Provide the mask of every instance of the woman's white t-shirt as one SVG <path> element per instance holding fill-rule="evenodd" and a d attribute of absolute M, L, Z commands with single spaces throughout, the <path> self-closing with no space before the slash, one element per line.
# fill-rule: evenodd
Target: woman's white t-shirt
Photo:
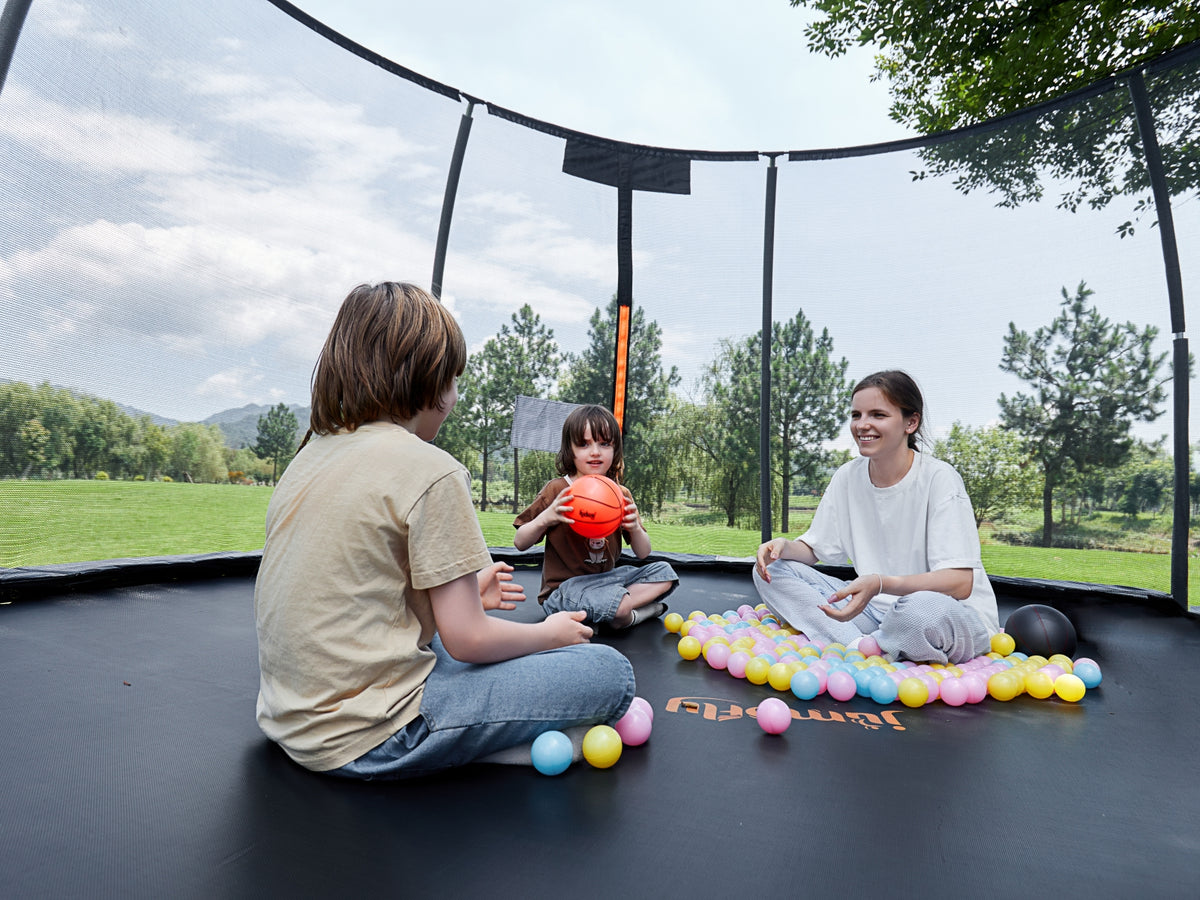
<path fill-rule="evenodd" d="M 915 574 L 951 568 L 971 568 L 974 576 L 972 594 L 961 602 L 976 611 L 992 633 L 1000 630 L 995 595 L 981 562 L 979 539 L 971 503 L 960 475 L 947 463 L 917 451 L 910 470 L 899 483 L 881 489 L 870 482 L 867 457 L 858 457 L 837 469 L 817 509 L 809 529 L 799 538 L 811 548 L 821 562 L 833 565 L 852 565 L 858 573 Z M 882 593 L 875 602 L 893 603 L 896 598 Z"/>

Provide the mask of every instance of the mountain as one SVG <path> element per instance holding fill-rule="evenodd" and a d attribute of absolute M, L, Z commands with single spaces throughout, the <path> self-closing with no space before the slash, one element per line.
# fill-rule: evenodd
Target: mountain
<path fill-rule="evenodd" d="M 226 445 L 234 449 L 253 446 L 257 442 L 259 417 L 266 415 L 274 406 L 268 405 L 248 404 L 240 408 L 225 410 L 209 417 L 200 424 L 214 424 L 219 427 L 225 438 Z M 308 427 L 310 410 L 308 406 L 289 405 L 289 410 L 297 420 L 297 442 L 302 439 Z"/>

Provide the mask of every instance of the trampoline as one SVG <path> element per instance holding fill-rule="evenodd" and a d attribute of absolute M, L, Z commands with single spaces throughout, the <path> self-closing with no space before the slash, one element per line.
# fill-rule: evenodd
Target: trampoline
<path fill-rule="evenodd" d="M 244 896 L 669 897 L 992 894 L 1074 897 L 1193 897 L 1200 875 L 1200 787 L 1185 773 L 1200 736 L 1190 697 L 1200 678 L 1200 622 L 1165 598 L 1107 588 L 996 580 L 1002 618 L 1028 601 L 1051 604 L 1071 617 L 1079 634 L 1078 653 L 1098 660 L 1105 680 L 1077 703 L 1023 697 L 955 708 L 938 701 L 918 709 L 821 696 L 808 703 L 678 657 L 675 636 L 654 622 L 608 640 L 632 660 L 640 694 L 655 708 L 654 733 L 605 771 L 580 762 L 555 778 L 518 766 L 475 765 L 422 781 L 356 784 L 306 772 L 264 738 L 253 721 L 258 672 L 252 606 L 254 555 L 224 561 L 229 576 L 174 580 L 149 571 L 116 588 L 90 583 L 80 569 L 56 586 L 10 592 L 0 611 L 4 700 L 0 897 L 240 897 Z M 747 562 L 670 558 L 682 575 L 672 610 L 717 612 L 755 599 Z M 782 736 L 766 735 L 746 711 L 776 695 L 802 715 Z M 509 551 L 527 592 L 537 591 L 537 556 Z M 508 616 L 540 616 L 534 601 Z"/>
<path fill-rule="evenodd" d="M 577 359 L 600 328 L 670 339 L 650 380 L 701 379 L 722 340 L 745 341 L 803 313 L 858 375 L 887 364 L 921 373 L 939 427 L 994 419 L 984 400 L 1021 387 L 997 368 L 1005 326 L 1032 328 L 1049 318 L 1061 287 L 1087 278 L 1115 321 L 1149 322 L 1174 356 L 1170 565 L 1133 570 L 1134 588 L 1089 583 L 1084 556 L 1063 556 L 1056 582 L 992 574 L 1002 618 L 1026 603 L 1046 603 L 1067 614 L 1105 678 L 1077 703 L 1021 697 L 958 707 L 796 698 L 680 658 L 676 637 L 654 622 L 605 640 L 627 655 L 655 716 L 652 737 L 604 771 L 579 762 L 556 778 L 520 766 L 476 765 L 413 782 L 362 784 L 310 773 L 292 763 L 256 727 L 257 659 L 252 602 L 257 552 L 224 552 L 222 529 L 194 533 L 186 555 L 39 565 L 56 546 L 38 530 L 63 505 L 73 531 L 99 531 L 112 497 L 96 491 L 67 502 L 12 493 L 27 525 L 0 535 L 0 898 L 541 897 L 929 896 L 1194 897 L 1200 884 L 1200 789 L 1187 764 L 1200 745 L 1193 695 L 1200 682 L 1200 618 L 1188 610 L 1190 407 L 1182 274 L 1195 265 L 1200 216 L 1185 179 L 1196 154 L 1193 96 L 1200 88 L 1200 43 L 1062 100 L 957 133 L 842 150 L 716 151 L 645 147 L 565 129 L 432 81 L 331 31 L 286 0 L 170 5 L 114 0 L 62 8 L 7 0 L 0 21 L 3 153 L 0 310 L 7 325 L 3 378 L 90 392 L 101 383 L 138 411 L 164 405 L 194 430 L 220 390 L 303 397 L 331 306 L 355 281 L 423 275 L 463 322 L 472 348 L 486 344 L 528 300 Z M 739 507 L 700 497 L 722 528 L 750 520 L 771 535 L 781 496 L 801 496 L 801 485 L 776 486 L 768 464 L 769 383 L 735 415 L 711 416 L 683 387 L 657 407 L 638 390 L 639 353 L 618 339 L 612 380 L 629 375 L 629 412 L 678 454 L 705 420 L 754 426 L 658 488 L 693 501 L 723 460 L 746 469 Z M 1124 241 L 1113 236 L 1127 210 L 1084 208 L 1071 175 L 1050 172 L 1047 202 L 1008 207 L 925 174 L 943 158 L 1025 160 L 1025 145 L 1072 131 L 1104 138 L 1114 127 L 1127 178 L 1155 195 Z M 717 613 L 755 599 L 749 563 L 695 538 L 693 555 L 664 555 L 682 576 L 671 611 Z M 0 441 L 14 485 L 70 478 L 100 485 L 97 460 L 69 472 L 48 417 L 34 429 L 22 414 L 22 454 Z M 511 463 L 511 502 L 537 489 L 536 445 L 497 449 L 492 469 Z M 751 711 L 774 695 L 799 715 L 784 735 L 765 735 Z M 532 598 L 541 554 L 499 547 Z M 164 480 L 128 455 L 110 454 L 112 481 Z M 133 515 L 114 529 L 131 540 L 145 528 Z M 540 617 L 532 599 L 506 616 Z"/>

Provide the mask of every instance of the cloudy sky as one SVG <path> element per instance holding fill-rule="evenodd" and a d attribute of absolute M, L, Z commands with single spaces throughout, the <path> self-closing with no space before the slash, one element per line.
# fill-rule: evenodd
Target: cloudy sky
<path fill-rule="evenodd" d="M 0 322 L 7 334 L 0 377 L 68 386 L 172 418 L 192 421 L 246 403 L 305 403 L 312 363 L 338 303 L 353 284 L 389 278 L 428 283 L 448 161 L 464 105 L 399 80 L 324 41 L 263 0 L 221 0 L 183 7 L 142 0 L 34 0 L 0 106 Z M 912 180 L 920 162 L 908 153 L 780 166 L 775 318 L 804 314 L 831 333 L 853 376 L 896 364 L 918 373 L 939 425 L 994 421 L 998 393 L 1021 388 L 996 366 L 1008 321 L 1032 330 L 1054 317 L 1060 289 L 1087 281 L 1106 315 L 1168 330 L 1156 231 L 1122 242 L 1112 235 L 1128 209 L 1071 215 L 1052 206 L 1000 212 L 987 195 L 962 196 L 947 183 Z M 782 0 L 410 4 L 370 0 L 300 0 L 299 7 L 371 50 L 477 98 L 569 128 L 633 143 L 688 149 L 777 151 L 850 146 L 907 137 L 887 116 L 886 89 L 872 81 L 869 51 L 830 61 L 804 50 L 805 13 Z M 615 291 L 615 191 L 561 175 L 563 141 L 476 111 L 456 209 L 443 296 L 476 349 L 524 303 L 530 303 L 567 350 L 584 345 L 588 318 Z M 664 330 L 664 353 L 692 383 L 723 339 L 757 331 L 761 290 L 764 161 L 693 164 L 691 196 L 638 194 L 635 200 L 635 299 Z M 1183 205 L 1177 222 L 1184 240 L 1197 235 L 1195 204 Z M 1170 430 L 1162 419 L 1146 435 Z"/>

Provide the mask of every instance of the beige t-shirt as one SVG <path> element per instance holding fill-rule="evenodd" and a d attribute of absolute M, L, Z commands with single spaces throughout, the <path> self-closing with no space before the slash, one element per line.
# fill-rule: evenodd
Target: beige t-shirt
<path fill-rule="evenodd" d="M 300 764 L 318 772 L 338 768 L 383 742 L 418 716 L 423 687 L 436 659 L 429 646 L 436 630 L 428 590 L 489 565 L 491 560 L 471 503 L 469 473 L 449 455 L 397 425 L 378 421 L 351 432 L 317 437 L 292 461 L 278 485 L 268 507 L 265 546 L 254 595 L 261 678 L 256 717 L 262 730 Z"/>

